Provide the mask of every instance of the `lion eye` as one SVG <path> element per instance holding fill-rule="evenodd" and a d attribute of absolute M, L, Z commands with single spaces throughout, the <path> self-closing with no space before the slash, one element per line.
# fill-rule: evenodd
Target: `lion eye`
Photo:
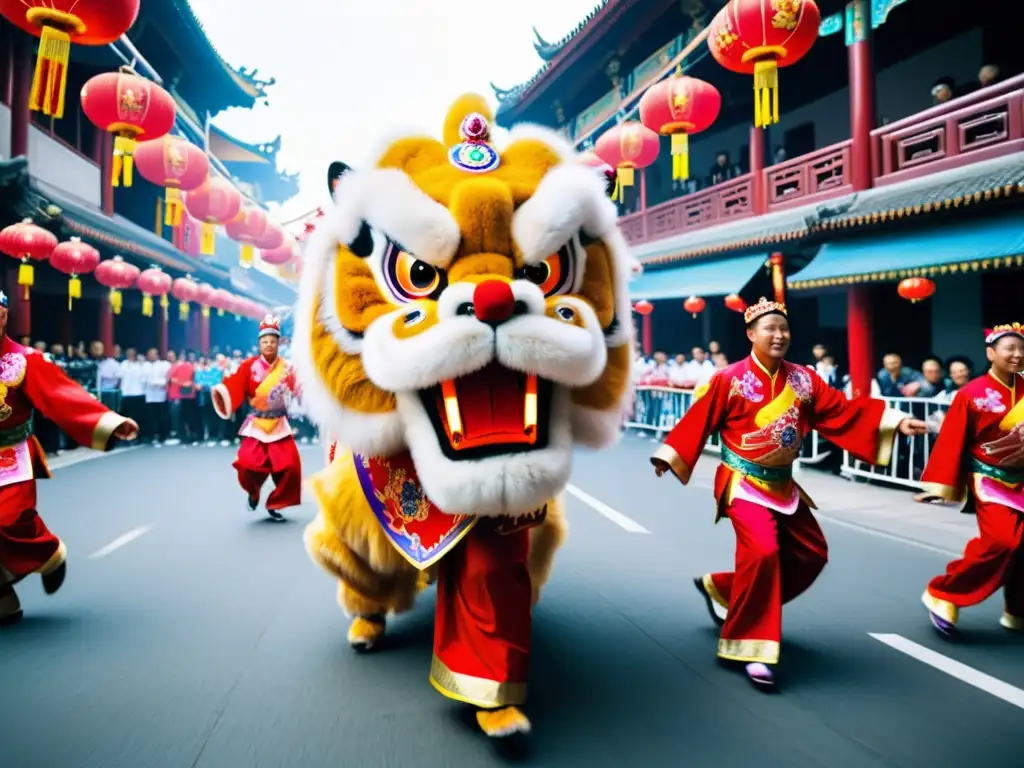
<path fill-rule="evenodd" d="M 444 271 L 416 258 L 392 242 L 385 257 L 384 272 L 390 291 L 399 299 L 405 301 L 414 301 L 436 297 L 446 286 L 447 280 Z"/>
<path fill-rule="evenodd" d="M 525 266 L 518 270 L 517 277 L 528 281 L 538 286 L 545 296 L 550 296 L 563 292 L 572 286 L 571 273 L 571 259 L 568 248 L 563 248 L 542 262 Z"/>

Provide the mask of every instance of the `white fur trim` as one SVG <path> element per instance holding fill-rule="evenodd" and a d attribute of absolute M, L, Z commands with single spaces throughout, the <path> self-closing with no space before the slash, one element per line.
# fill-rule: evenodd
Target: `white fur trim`
<path fill-rule="evenodd" d="M 236 404 L 232 402 L 230 393 L 225 384 L 221 383 L 214 386 L 211 392 L 211 400 L 216 414 L 221 418 L 226 420 L 231 419 L 233 413 L 236 408 Z M 221 405 L 225 405 L 230 410 L 226 410 Z M 220 395 L 222 399 L 216 396 Z"/>
<path fill-rule="evenodd" d="M 571 309 L 583 319 L 584 327 L 536 314 L 526 315 L 512 319 L 496 328 L 496 345 L 497 359 L 507 368 L 539 375 L 543 378 L 572 387 L 586 386 L 599 378 L 607 363 L 607 351 L 602 330 L 596 314 L 586 302 L 571 296 L 562 296 L 556 303 Z"/>
<path fill-rule="evenodd" d="M 451 461 L 443 455 L 430 420 L 417 394 L 398 395 L 398 408 L 406 427 L 406 434 L 414 464 L 426 494 L 441 510 L 450 514 L 469 514 L 481 516 L 519 515 L 534 511 L 556 495 L 568 483 L 572 465 L 572 445 L 568 393 L 564 388 L 555 387 L 548 447 L 534 451 L 493 457 L 475 461 Z"/>
<path fill-rule="evenodd" d="M 574 441 L 593 449 L 605 449 L 617 443 L 621 435 L 622 414 L 619 408 L 601 411 L 573 403 L 571 414 Z"/>
<path fill-rule="evenodd" d="M 616 228 L 602 236 L 603 241 L 611 258 L 613 270 L 613 282 L 614 310 L 619 325 L 616 332 L 606 336 L 606 343 L 610 348 L 633 342 L 632 321 L 632 307 L 629 295 L 629 283 L 634 277 L 633 266 L 636 262 L 632 257 L 628 246 L 620 230 Z"/>
<path fill-rule="evenodd" d="M 527 263 L 539 263 L 563 246 L 582 230 L 590 235 L 603 238 L 617 228 L 617 213 L 614 205 L 607 196 L 599 178 L 586 166 L 575 164 L 556 167 L 547 173 L 539 184 L 533 196 L 522 204 L 513 216 L 512 229 L 513 237 Z"/>
<path fill-rule="evenodd" d="M 579 155 L 572 144 L 565 135 L 540 125 L 528 123 L 520 123 L 509 129 L 506 137 L 502 137 L 506 142 L 498 147 L 499 151 L 503 151 L 511 144 L 520 140 L 535 140 L 547 145 L 559 158 L 562 163 L 578 163 Z"/>
<path fill-rule="evenodd" d="M 334 231 L 338 242 L 349 244 L 357 235 L 362 222 L 366 222 L 406 248 L 420 260 L 443 267 L 451 262 L 461 239 L 461 231 L 446 207 L 436 202 L 417 187 L 407 174 L 395 169 L 372 169 L 360 171 L 351 171 L 343 176 L 335 191 L 335 206 L 337 213 Z"/>

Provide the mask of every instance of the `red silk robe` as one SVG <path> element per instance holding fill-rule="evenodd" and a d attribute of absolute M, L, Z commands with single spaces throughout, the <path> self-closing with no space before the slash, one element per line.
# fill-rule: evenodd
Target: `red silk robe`
<path fill-rule="evenodd" d="M 980 535 L 968 543 L 963 558 L 950 563 L 945 574 L 932 580 L 922 599 L 930 610 L 952 624 L 957 622 L 959 609 L 980 603 L 1004 585 L 1006 598 L 1003 624 L 1024 630 L 1024 568 L 1010 568 L 1021 549 L 1024 532 L 1024 376 L 1018 375 L 1010 388 L 989 373 L 971 381 L 958 391 L 947 413 L 922 478 L 926 491 L 951 501 L 965 501 L 975 507 Z"/>
<path fill-rule="evenodd" d="M 909 414 L 887 409 L 883 400 L 848 400 L 806 367 L 784 362 L 773 377 L 753 355 L 714 374 L 704 395 L 696 400 L 653 456 L 663 462 L 685 484 L 712 433 L 719 432 L 724 452 L 713 483 L 718 519 L 724 515 L 732 521 L 737 537 L 736 571 L 706 575 L 702 581 L 709 596 L 729 611 L 718 647 L 718 656 L 736 661 L 774 663 L 778 660 L 781 636 L 781 605 L 809 588 L 827 561 L 827 543 L 811 511 L 814 504 L 791 477 L 792 466 L 799 455 L 802 437 L 814 429 L 861 460 L 883 465 L 888 464 L 898 424 Z"/>
<path fill-rule="evenodd" d="M 258 498 L 262 487 L 268 477 L 273 476 L 275 488 L 265 503 L 268 510 L 276 510 L 299 505 L 301 501 L 301 461 L 287 416 L 287 399 L 300 393 L 294 370 L 281 356 L 269 364 L 261 355 L 244 360 L 236 372 L 214 387 L 212 394 L 214 409 L 221 418 L 228 419 L 247 401 L 252 409 L 238 432 L 242 439 L 234 466 L 238 474 L 239 483 L 251 498 Z"/>
<path fill-rule="evenodd" d="M 33 411 L 38 410 L 77 443 L 104 451 L 111 447 L 113 433 L 126 419 L 108 409 L 41 354 L 25 347 L 4 336 L 0 350 L 0 618 L 5 614 L 3 603 L 16 601 L 10 585 L 33 573 L 49 573 L 64 563 L 66 552 L 63 543 L 49 531 L 36 510 L 36 479 L 45 479 L 51 476 L 38 440 L 31 434 Z"/>

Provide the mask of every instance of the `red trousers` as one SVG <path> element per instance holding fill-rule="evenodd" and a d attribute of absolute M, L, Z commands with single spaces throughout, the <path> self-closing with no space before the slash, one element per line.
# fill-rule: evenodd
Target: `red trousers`
<path fill-rule="evenodd" d="M 927 593 L 935 600 L 928 606 L 951 623 L 956 623 L 958 609 L 978 604 L 994 594 L 1000 587 L 1004 588 L 1005 612 L 1010 619 L 1024 620 L 1024 514 L 1004 506 L 980 501 L 973 499 L 980 535 L 968 542 L 963 557 L 950 563 L 944 575 L 937 576 L 929 583 Z"/>
<path fill-rule="evenodd" d="M 520 704 L 525 700 L 531 629 L 531 582 L 527 567 L 529 529 L 504 534 L 497 532 L 488 520 L 482 520 L 441 563 L 438 576 L 433 658 L 430 677 L 432 685 L 447 697 L 487 709 Z"/>
<path fill-rule="evenodd" d="M 725 659 L 747 662 L 777 663 L 780 650 L 782 615 L 782 605 L 800 595 L 815 581 L 827 562 L 827 545 L 824 535 L 809 508 L 802 501 L 794 515 L 777 514 L 765 507 L 743 500 L 735 500 L 726 511 L 733 525 L 736 537 L 735 572 L 713 573 L 705 579 L 705 586 L 715 600 L 728 609 L 718 646 L 718 656 Z"/>
<path fill-rule="evenodd" d="M 242 439 L 234 466 L 237 470 L 239 483 L 250 497 L 258 497 L 268 477 L 272 477 L 276 487 L 267 498 L 266 509 L 276 510 L 299 505 L 301 501 L 301 460 L 294 440 L 291 436 L 267 444 L 248 436 Z"/>
<path fill-rule="evenodd" d="M 47 571 L 60 564 L 63 558 L 61 542 L 47 527 L 36 510 L 36 484 L 33 480 L 0 487 L 0 583 L 16 583 L 29 574 Z"/>

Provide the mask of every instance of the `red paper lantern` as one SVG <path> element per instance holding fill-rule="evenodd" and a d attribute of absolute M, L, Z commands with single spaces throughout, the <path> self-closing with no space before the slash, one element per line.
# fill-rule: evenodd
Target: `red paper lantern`
<path fill-rule="evenodd" d="M 151 267 L 140 274 L 137 283 L 138 289 L 143 293 L 142 314 L 147 317 L 151 317 L 153 313 L 153 296 L 160 296 L 160 305 L 164 312 L 164 318 L 167 319 L 167 309 L 169 305 L 169 300 L 167 294 L 171 291 L 173 282 L 171 277 L 165 273 L 158 267 Z"/>
<path fill-rule="evenodd" d="M 179 319 L 182 321 L 187 321 L 189 313 L 189 302 L 193 301 L 197 298 L 198 286 L 190 277 L 174 278 L 171 289 L 171 294 L 179 303 Z"/>
<path fill-rule="evenodd" d="M 233 295 L 229 292 L 223 289 L 215 289 L 212 294 L 210 306 L 216 308 L 218 312 L 218 316 L 223 316 L 226 311 L 231 309 L 233 302 Z"/>
<path fill-rule="evenodd" d="M 173 128 L 176 114 L 176 105 L 171 95 L 155 82 L 139 76 L 128 67 L 123 67 L 117 72 L 104 73 L 93 77 L 83 86 L 81 93 L 81 109 L 93 124 L 115 136 L 111 180 L 111 186 L 132 186 L 133 154 L 137 142 L 153 140 L 165 135 Z"/>
<path fill-rule="evenodd" d="M 200 254 L 205 255 L 213 255 L 215 251 L 215 226 L 233 221 L 242 211 L 242 198 L 239 192 L 228 182 L 218 177 L 210 176 L 205 183 L 191 191 L 185 193 L 185 207 L 189 215 L 201 222 L 201 235 Z"/>
<path fill-rule="evenodd" d="M 726 296 L 724 302 L 726 307 L 731 310 L 740 313 L 746 312 L 747 306 L 746 302 L 737 294 L 733 293 Z"/>
<path fill-rule="evenodd" d="M 633 305 L 634 311 L 643 316 L 649 316 L 653 311 L 653 306 L 648 300 L 640 300 Z"/>
<path fill-rule="evenodd" d="M 80 238 L 74 236 L 69 241 L 57 244 L 50 256 L 50 264 L 59 271 L 69 275 L 68 292 L 69 299 L 68 304 L 70 310 L 74 299 L 81 299 L 81 284 L 80 275 L 91 273 L 100 262 L 100 253 L 90 245 L 82 242 Z"/>
<path fill-rule="evenodd" d="M 240 265 L 249 269 L 252 265 L 254 247 L 267 233 L 270 222 L 265 211 L 255 205 L 248 205 L 244 207 L 236 218 L 225 225 L 226 234 L 232 239 L 241 244 Z"/>
<path fill-rule="evenodd" d="M 718 117 L 721 107 L 721 95 L 715 87 L 704 81 L 689 76 L 675 75 L 648 88 L 639 102 L 639 113 L 641 121 L 646 127 L 659 134 L 671 136 L 671 153 L 673 157 L 673 179 L 680 180 L 689 178 L 688 136 L 707 129 Z"/>
<path fill-rule="evenodd" d="M 114 258 L 102 261 L 95 269 L 95 277 L 100 284 L 110 289 L 109 298 L 113 314 L 120 314 L 123 303 L 122 291 L 132 288 L 136 283 L 140 275 L 140 269 L 124 261 L 121 256 L 115 256 Z"/>
<path fill-rule="evenodd" d="M 214 306 L 215 296 L 215 290 L 212 286 L 202 283 L 197 285 L 195 300 L 202 306 L 202 316 L 209 317 L 210 306 Z"/>
<path fill-rule="evenodd" d="M 47 259 L 56 247 L 59 240 L 52 233 L 34 224 L 31 219 L 27 218 L 0 231 L 0 252 L 21 261 L 18 274 L 18 284 L 24 287 L 24 298 L 29 298 L 31 287 L 34 283 L 34 267 L 30 261 L 35 260 L 39 261 Z"/>
<path fill-rule="evenodd" d="M 599 157 L 617 170 L 619 201 L 623 202 L 624 188 L 634 185 L 634 170 L 648 167 L 657 159 L 660 148 L 659 136 L 639 122 L 628 121 L 619 124 L 605 132 L 595 143 L 595 152 Z"/>
<path fill-rule="evenodd" d="M 132 27 L 139 12 L 141 0 L 0 0 L 0 13 L 23 31 L 40 38 L 37 60 L 31 88 L 29 105 L 30 109 L 58 119 L 63 116 L 71 44 L 87 46 L 105 46 L 117 40 Z"/>
<path fill-rule="evenodd" d="M 806 55 L 816 41 L 821 21 L 820 11 L 813 0 L 730 0 L 718 13 L 709 26 L 708 43 L 712 56 L 725 68 L 738 73 L 754 75 L 755 103 L 755 128 L 777 123 L 779 118 L 778 69 L 794 64 Z"/>
<path fill-rule="evenodd" d="M 281 243 L 277 248 L 261 250 L 260 256 L 261 260 L 268 264 L 276 266 L 282 266 L 298 259 L 299 255 L 298 243 L 289 235 L 284 235 Z"/>
<path fill-rule="evenodd" d="M 691 314 L 694 318 L 705 309 L 706 303 L 704 299 L 696 296 L 691 296 L 684 301 L 684 309 Z"/>
<path fill-rule="evenodd" d="M 927 278 L 921 277 L 912 277 L 903 280 L 899 284 L 897 290 L 901 297 L 914 303 L 931 297 L 935 292 L 935 285 L 933 281 Z"/>
<path fill-rule="evenodd" d="M 170 135 L 144 142 L 136 147 L 134 154 L 134 163 L 140 175 L 152 183 L 165 188 L 164 207 L 164 225 L 169 226 L 179 226 L 182 220 L 183 206 L 181 192 L 195 189 L 204 183 L 209 174 L 210 164 L 208 156 L 200 148 L 181 138 Z"/>

